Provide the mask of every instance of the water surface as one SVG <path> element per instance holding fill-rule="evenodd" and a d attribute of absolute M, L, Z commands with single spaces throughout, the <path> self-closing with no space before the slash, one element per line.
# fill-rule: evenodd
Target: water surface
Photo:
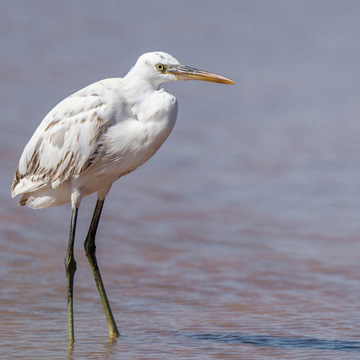
<path fill-rule="evenodd" d="M 359 67 L 360 51 L 358 44 L 360 5 L 355 1 L 275 1 L 179 2 L 157 1 L 87 2 L 3 1 L 1 14 L 0 99 L 2 106 L 0 142 L 1 173 L 0 242 L 0 358 L 7 359 L 351 359 L 360 358 L 359 245 L 360 223 Z M 166 144 L 150 162 L 115 184 L 106 202 L 98 234 L 98 259 L 115 317 L 122 336 L 114 342 L 108 342 L 105 318 L 82 246 L 95 202 L 94 196 L 84 199 L 80 211 L 75 253 L 78 265 L 75 281 L 75 345 L 68 350 L 65 278 L 63 265 L 70 217 L 70 206 L 37 211 L 18 207 L 9 194 L 9 186 L 21 152 L 39 122 L 59 100 L 93 81 L 125 74 L 140 54 L 152 50 L 166 50 L 188 65 L 220 73 L 237 81 L 236 87 L 192 82 L 170 84 L 165 87 L 177 97 L 180 104 L 178 122 Z"/>

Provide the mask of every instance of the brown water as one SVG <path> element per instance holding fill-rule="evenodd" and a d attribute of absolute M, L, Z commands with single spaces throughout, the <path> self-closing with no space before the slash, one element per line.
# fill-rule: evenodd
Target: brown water
<path fill-rule="evenodd" d="M 360 186 L 360 90 L 359 3 L 355 1 L 272 1 L 204 1 L 157 1 L 87 2 L 3 1 L 0 16 L 1 44 L 0 67 L 1 131 L 0 136 L 1 180 L 0 235 L 0 359 L 360 359 Z M 180 108 L 178 122 L 166 144 L 148 164 L 115 184 L 106 202 L 98 234 L 98 259 L 115 317 L 122 336 L 114 342 L 108 342 L 106 323 L 82 245 L 95 201 L 92 196 L 84 200 L 80 209 L 75 255 L 78 263 L 75 281 L 75 345 L 70 350 L 67 343 L 66 295 L 63 261 L 65 253 L 70 215 L 70 206 L 37 211 L 18 207 L 9 195 L 9 186 L 22 149 L 44 115 L 62 98 L 85 85 L 101 78 L 124 75 L 140 53 L 153 50 L 168 51 L 188 65 L 218 72 L 237 81 L 236 87 L 194 82 L 170 84 L 165 87 L 179 98 Z"/>

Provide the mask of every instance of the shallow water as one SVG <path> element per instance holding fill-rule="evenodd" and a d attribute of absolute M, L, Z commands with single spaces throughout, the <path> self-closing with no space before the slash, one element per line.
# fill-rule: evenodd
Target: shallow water
<path fill-rule="evenodd" d="M 166 1 L 141 2 L 131 1 L 98 3 L 92 2 L 9 2 L 2 3 L 1 20 L 0 92 L 2 108 L 0 142 L 1 173 L 0 242 L 0 359 L 9 359 L 346 359 L 360 358 L 360 277 L 359 252 L 360 216 L 359 71 L 360 50 L 358 43 L 360 5 L 355 1 L 300 2 L 295 1 L 251 2 L 184 1 L 170 4 Z M 194 82 L 169 84 L 165 87 L 177 97 L 180 104 L 178 123 L 164 146 L 149 163 L 116 183 L 106 201 L 97 239 L 98 260 L 121 337 L 112 342 L 108 342 L 106 323 L 82 245 L 95 203 L 95 197 L 85 198 L 80 209 L 75 254 L 78 265 L 75 281 L 75 345 L 68 349 L 65 278 L 63 265 L 70 217 L 70 206 L 37 211 L 18 207 L 9 194 L 9 186 L 21 151 L 43 116 L 60 100 L 77 89 L 101 78 L 124 75 L 140 53 L 158 49 L 168 51 L 188 65 L 220 73 L 237 81 L 236 87 Z"/>

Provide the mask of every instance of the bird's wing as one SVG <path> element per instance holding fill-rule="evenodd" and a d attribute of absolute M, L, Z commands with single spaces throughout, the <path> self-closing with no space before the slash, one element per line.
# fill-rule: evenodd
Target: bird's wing
<path fill-rule="evenodd" d="M 109 79 L 107 84 L 106 80 L 91 85 L 66 98 L 51 110 L 41 123 L 24 149 L 16 171 L 12 187 L 12 196 L 37 190 L 46 186 L 56 187 L 74 175 L 82 174 L 95 160 L 101 146 L 101 138 L 114 119 L 109 101 L 109 85 L 113 79 Z"/>

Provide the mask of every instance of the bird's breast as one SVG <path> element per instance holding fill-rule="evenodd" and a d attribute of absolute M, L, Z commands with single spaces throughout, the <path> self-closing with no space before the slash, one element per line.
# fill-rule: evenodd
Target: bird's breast
<path fill-rule="evenodd" d="M 120 176 L 124 175 L 136 169 L 152 157 L 165 141 L 171 132 L 175 124 L 177 115 L 177 102 L 175 97 L 163 91 L 158 91 L 155 95 L 146 99 L 141 103 L 135 104 L 131 109 L 131 114 L 128 114 L 125 120 L 118 121 L 115 125 L 109 128 L 105 136 L 103 154 L 101 162 L 104 172 L 113 172 Z"/>

